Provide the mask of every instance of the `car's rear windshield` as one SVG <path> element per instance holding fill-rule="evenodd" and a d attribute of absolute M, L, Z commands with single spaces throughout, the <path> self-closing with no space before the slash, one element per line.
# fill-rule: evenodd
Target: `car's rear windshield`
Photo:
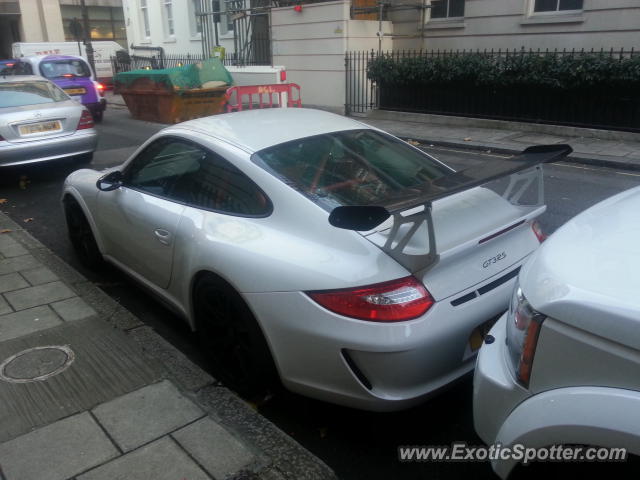
<path fill-rule="evenodd" d="M 69 100 L 69 98 L 60 88 L 48 81 L 39 81 L 20 81 L 4 82 L 0 83 L 0 108 L 25 106 L 30 105 L 51 103 Z"/>
<path fill-rule="evenodd" d="M 59 60 L 48 60 L 40 62 L 40 71 L 42 76 L 52 79 L 63 78 L 90 77 L 91 74 L 87 64 L 83 60 L 77 59 L 63 59 Z"/>
<path fill-rule="evenodd" d="M 365 129 L 339 132 L 298 139 L 262 150 L 254 154 L 253 159 L 258 164 L 329 211 L 337 206 L 350 205 L 382 205 L 396 198 L 419 193 L 427 189 L 431 181 L 452 172 L 446 167 L 426 154 L 395 138 L 372 130 Z"/>

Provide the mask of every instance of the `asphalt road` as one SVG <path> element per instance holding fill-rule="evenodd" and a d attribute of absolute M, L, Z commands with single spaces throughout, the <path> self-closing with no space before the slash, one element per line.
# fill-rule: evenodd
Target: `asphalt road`
<path fill-rule="evenodd" d="M 466 378 L 446 392 L 421 406 L 407 411 L 387 414 L 361 412 L 316 401 L 288 393 L 280 394 L 259 406 L 259 410 L 282 429 L 322 459 L 343 479 L 420 479 L 495 478 L 487 463 L 400 463 L 397 459 L 397 447 L 405 445 L 450 445 L 453 441 L 477 445 L 482 444 L 473 431 L 471 405 L 471 380 Z M 88 271 L 77 262 L 67 239 L 59 198 L 62 184 L 66 175 L 79 167 L 71 161 L 53 164 L 0 170 L 0 198 L 8 199 L 0 207 L 42 242 L 179 348 L 198 364 L 207 367 L 199 350 L 194 334 L 190 333 L 183 323 L 119 272 L 111 270 L 98 274 Z M 549 234 L 571 217 L 602 199 L 640 184 L 640 174 L 561 163 L 547 166 L 545 170 L 545 185 L 548 210 L 540 220 L 544 228 Z M 130 120 L 127 110 L 114 108 L 106 112 L 104 122 L 98 126 L 101 137 L 92 167 L 100 169 L 121 163 L 145 140 L 163 126 L 155 124 Z M 506 157 L 442 148 L 427 148 L 429 152 L 456 168 L 492 161 L 501 161 Z"/>

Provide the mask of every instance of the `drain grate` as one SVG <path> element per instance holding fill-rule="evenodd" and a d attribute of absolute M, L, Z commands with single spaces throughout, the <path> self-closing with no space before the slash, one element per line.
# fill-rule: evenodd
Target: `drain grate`
<path fill-rule="evenodd" d="M 40 346 L 24 350 L 15 354 L 8 358 L 0 364 L 0 380 L 12 383 L 26 383 L 39 381 L 43 381 L 64 371 L 72 364 L 75 358 L 74 352 L 67 346 Z"/>

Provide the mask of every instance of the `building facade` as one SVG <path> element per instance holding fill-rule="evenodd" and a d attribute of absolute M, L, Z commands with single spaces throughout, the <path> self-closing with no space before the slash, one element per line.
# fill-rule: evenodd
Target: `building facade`
<path fill-rule="evenodd" d="M 416 20 L 409 11 L 390 13 L 394 28 L 394 48 L 420 48 L 430 50 L 459 49 L 474 50 L 515 48 L 536 49 L 613 49 L 640 47 L 640 2 L 632 0 L 430 0 L 431 8 L 426 12 L 424 25 L 416 25 Z"/>
<path fill-rule="evenodd" d="M 15 42 L 62 42 L 75 40 L 70 27 L 70 22 L 75 18 L 81 21 L 82 17 L 80 6 L 80 0 L 0 0 L 0 58 L 9 58 L 11 54 L 11 44 Z M 88 13 L 91 39 L 96 41 L 105 40 L 112 40 L 127 48 L 126 32 L 121 0 L 85 0 Z"/>
<path fill-rule="evenodd" d="M 126 24 L 127 37 L 130 43 L 136 46 L 145 46 L 162 47 L 166 54 L 199 55 L 203 53 L 202 41 L 203 25 L 203 17 L 196 14 L 202 12 L 215 12 L 224 11 L 227 2 L 216 0 L 122 0 Z M 217 44 L 225 47 L 227 51 L 233 51 L 234 45 L 233 23 L 229 15 L 221 14 L 210 30 L 213 36 L 217 32 L 218 40 Z"/>

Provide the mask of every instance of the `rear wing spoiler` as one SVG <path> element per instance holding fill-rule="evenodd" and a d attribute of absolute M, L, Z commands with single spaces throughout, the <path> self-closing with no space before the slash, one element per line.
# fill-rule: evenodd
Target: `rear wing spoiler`
<path fill-rule="evenodd" d="M 516 205 L 535 180 L 538 180 L 537 205 L 544 206 L 544 194 L 541 164 L 554 162 L 563 159 L 573 151 L 569 144 L 530 146 L 514 158 L 493 164 L 476 166 L 438 178 L 431 183 L 424 193 L 395 199 L 391 202 L 384 205 L 340 206 L 333 209 L 329 216 L 329 223 L 338 228 L 359 231 L 372 230 L 393 216 L 393 222 L 387 243 L 381 248 L 404 265 L 408 264 L 403 251 L 409 241 L 423 223 L 427 224 L 429 239 L 429 253 L 421 256 L 420 266 L 424 267 L 437 261 L 436 241 L 431 212 L 433 202 L 458 193 L 504 178 L 509 177 L 509 183 L 502 196 Z M 402 212 L 423 207 L 421 211 L 405 216 Z M 413 261 L 409 261 L 413 266 L 420 267 Z"/>

